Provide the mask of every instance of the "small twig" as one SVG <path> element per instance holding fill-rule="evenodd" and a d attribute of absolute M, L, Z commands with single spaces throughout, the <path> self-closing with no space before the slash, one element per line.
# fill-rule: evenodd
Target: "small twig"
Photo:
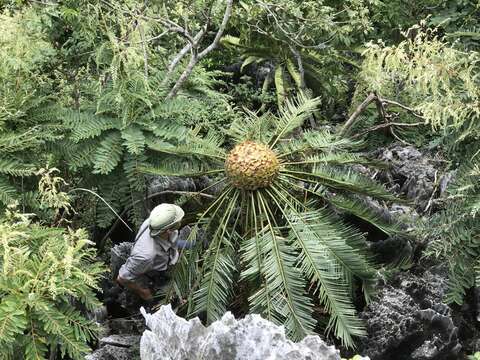
<path fill-rule="evenodd" d="M 148 79 L 148 56 L 146 44 L 144 31 L 143 30 L 143 26 L 140 25 L 138 28 L 141 40 L 142 40 L 141 43 L 143 52 L 144 62 L 144 75 L 146 82 Z"/>
<path fill-rule="evenodd" d="M 402 104 L 395 101 L 381 98 L 381 102 L 387 104 L 396 106 L 401 108 L 409 112 L 414 116 L 423 120 L 426 122 L 426 119 L 415 111 L 415 110 Z"/>

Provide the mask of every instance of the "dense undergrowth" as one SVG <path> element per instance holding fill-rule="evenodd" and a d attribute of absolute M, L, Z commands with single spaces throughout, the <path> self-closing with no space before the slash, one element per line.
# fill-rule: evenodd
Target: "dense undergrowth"
<path fill-rule="evenodd" d="M 479 226 L 480 192 L 478 185 L 480 146 L 479 4 L 474 1 L 424 0 L 412 3 L 401 0 L 292 1 L 155 1 L 0 1 L 0 203 L 2 208 L 0 258 L 0 347 L 7 349 L 6 359 L 40 359 L 57 356 L 81 359 L 96 335 L 93 324 L 85 318 L 85 312 L 97 304 L 95 293 L 104 266 L 95 260 L 96 250 L 104 253 L 103 242 L 90 242 L 102 238 L 116 220 L 116 211 L 134 228 L 146 218 L 151 176 L 207 177 L 222 188 L 211 202 L 189 216 L 196 230 L 205 229 L 210 240 L 183 254 L 166 300 L 178 297 L 187 301 L 181 310 L 187 317 L 202 313 L 209 322 L 233 306 L 242 313 L 253 311 L 285 326 L 293 339 L 324 330 L 351 348 L 366 329 L 357 316 L 358 305 L 368 301 L 374 293 L 375 278 L 390 264 L 375 263 L 366 249 L 366 235 L 357 225 L 365 222 L 387 235 L 403 236 L 400 225 L 386 221 L 365 205 L 368 199 L 386 206 L 406 201 L 366 175 L 365 169 L 386 166 L 367 157 L 370 150 L 396 142 L 414 145 L 426 151 L 441 153 L 448 170 L 458 170 L 455 180 L 433 214 L 426 214 L 415 235 L 430 242 L 423 256 L 445 260 L 451 272 L 447 302 L 462 304 L 466 291 L 480 282 Z M 248 161 L 224 165 L 237 144 L 247 144 L 261 165 L 250 170 Z M 173 200 L 187 208 L 198 209 L 198 193 L 179 195 Z"/>

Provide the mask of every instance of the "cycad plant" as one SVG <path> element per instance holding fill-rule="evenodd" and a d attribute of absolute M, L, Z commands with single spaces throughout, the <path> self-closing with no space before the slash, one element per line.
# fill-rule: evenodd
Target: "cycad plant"
<path fill-rule="evenodd" d="M 207 228 L 209 241 L 198 243 L 194 249 L 184 254 L 174 276 L 172 288 L 187 301 L 188 315 L 203 314 L 209 322 L 219 318 L 230 304 L 248 296 L 249 311 L 262 314 L 266 318 L 280 324 L 284 324 L 290 336 L 297 339 L 313 332 L 316 326 L 315 311 L 319 303 L 331 317 L 326 329 L 332 330 L 348 346 L 354 345 L 353 337 L 364 335 L 364 327 L 357 317 L 352 298 L 355 281 L 360 280 L 368 301 L 375 272 L 366 255 L 365 239 L 360 232 L 340 220 L 337 210 L 347 211 L 376 225 L 387 233 L 395 231 L 395 225 L 384 223 L 361 202 L 362 195 L 388 200 L 395 199 L 382 186 L 356 173 L 350 166 L 357 164 L 370 164 L 367 160 L 348 152 L 354 144 L 346 139 L 339 139 L 325 131 L 305 131 L 297 136 L 291 136 L 317 108 L 319 101 L 302 95 L 295 102 L 287 101 L 277 117 L 269 113 L 257 118 L 254 114 L 240 122 L 234 122 L 229 132 L 230 139 L 223 139 L 212 135 L 201 138 L 192 135 L 185 146 L 165 146 L 160 143 L 150 148 L 169 155 L 168 160 L 159 160 L 155 166 L 142 169 L 147 172 L 165 175 L 190 176 L 209 174 L 220 176 L 212 185 L 224 184 L 217 198 L 201 214 L 193 229 Z M 186 158 L 185 162 L 172 161 L 172 155 Z M 230 151 L 223 148 L 225 143 L 234 145 Z"/>

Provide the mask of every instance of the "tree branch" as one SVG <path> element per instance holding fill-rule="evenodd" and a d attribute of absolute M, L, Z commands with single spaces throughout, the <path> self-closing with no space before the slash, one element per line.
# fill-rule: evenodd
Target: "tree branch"
<path fill-rule="evenodd" d="M 354 123 L 360 114 L 367 108 L 370 103 L 377 99 L 377 97 L 374 93 L 370 93 L 367 97 L 357 108 L 344 125 L 340 131 L 339 134 L 341 136 L 345 135 Z"/>
<path fill-rule="evenodd" d="M 192 72 L 195 66 L 198 62 L 200 60 L 217 47 L 220 40 L 225 30 L 232 13 L 233 0 L 227 0 L 225 12 L 220 26 L 214 39 L 210 45 L 202 51 L 200 53 L 196 54 L 194 45 L 191 46 L 193 51 L 189 63 L 167 96 L 167 99 L 170 99 L 176 96 L 181 87 L 188 78 Z"/>

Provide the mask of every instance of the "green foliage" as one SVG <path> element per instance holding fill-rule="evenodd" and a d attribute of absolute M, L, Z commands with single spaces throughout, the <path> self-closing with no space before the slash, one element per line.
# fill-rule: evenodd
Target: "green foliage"
<path fill-rule="evenodd" d="M 454 135 L 457 141 L 467 138 L 478 139 L 479 134 L 480 98 L 478 75 L 478 53 L 474 51 L 459 50 L 442 40 L 435 31 L 415 28 L 412 32 L 418 31 L 417 35 L 409 38 L 394 46 L 370 43 L 364 53 L 365 58 L 359 78 L 360 80 L 357 92 L 363 99 L 368 92 L 376 92 L 386 98 L 393 99 L 409 106 L 415 111 L 423 116 L 426 124 L 430 124 L 433 130 L 441 130 L 444 135 Z"/>
<path fill-rule="evenodd" d="M 363 38 L 371 29 L 369 18 L 368 1 L 356 0 L 328 4 L 316 1 L 306 1 L 300 2 L 285 0 L 269 3 L 260 0 L 241 1 L 235 12 L 230 33 L 222 39 L 222 45 L 235 51 L 243 60 L 241 71 L 253 64 L 263 64 L 269 71 L 261 85 L 263 97 L 267 95 L 267 90 L 274 85 L 279 107 L 287 96 L 294 96 L 299 91 L 311 90 L 314 96 L 322 96 L 323 106 L 320 110 L 328 118 L 334 111 L 333 107 L 338 105 L 345 98 L 347 90 L 347 71 L 352 71 L 352 66 L 357 66 L 349 46 Z"/>
<path fill-rule="evenodd" d="M 29 221 L 27 217 L 8 210 L 7 216 L 0 224 L 0 269 L 0 345 L 2 349 L 2 359 L 47 359 L 49 354 L 59 351 L 63 358 L 82 359 L 90 350 L 87 344 L 96 337 L 97 325 L 86 318 L 73 304 L 81 304 L 90 311 L 99 305 L 94 292 L 98 289 L 98 282 L 105 269 L 95 259 L 95 251 L 84 230 L 76 230 L 44 227 Z"/>
<path fill-rule="evenodd" d="M 480 286 L 480 228 L 478 218 L 480 211 L 480 189 L 478 185 L 478 178 L 480 174 L 480 167 L 477 161 L 471 164 L 462 166 L 458 171 L 455 184 L 449 191 L 449 195 L 446 199 L 447 204 L 446 209 L 434 216 L 425 226 L 423 233 L 424 237 L 433 238 L 426 254 L 444 260 L 448 265 L 450 275 L 448 292 L 446 298 L 446 302 L 462 304 L 467 290 L 473 286 Z"/>
<path fill-rule="evenodd" d="M 479 360 L 480 358 L 480 352 L 477 352 L 472 355 L 468 356 L 468 360 Z"/>
<path fill-rule="evenodd" d="M 300 96 L 295 102 L 287 100 L 278 117 L 268 114 L 258 117 L 254 115 L 233 124 L 229 132 L 234 143 L 251 140 L 266 144 L 275 151 L 281 162 L 280 173 L 270 186 L 253 190 L 242 190 L 233 186 L 223 175 L 226 151 L 216 137 L 200 138 L 195 134 L 188 134 L 188 147 L 152 147 L 153 150 L 182 156 L 185 160 L 183 169 L 189 169 L 189 176 L 203 175 L 202 164 L 207 163 L 211 173 L 218 173 L 220 177 L 216 183 L 224 183 L 223 190 L 201 215 L 194 229 L 205 227 L 209 233 L 210 243 L 204 247 L 199 243 L 195 249 L 183 254 L 171 288 L 187 301 L 187 315 L 204 313 L 209 322 L 218 319 L 232 302 L 235 285 L 235 279 L 239 278 L 248 301 L 250 311 L 258 313 L 277 323 L 284 324 L 290 336 L 297 339 L 315 331 L 314 303 L 319 302 L 331 316 L 326 330 L 331 330 L 348 346 L 353 346 L 355 336 L 365 335 L 364 326 L 357 317 L 352 301 L 352 295 L 356 280 L 360 280 L 368 302 L 375 271 L 366 254 L 365 239 L 359 231 L 345 223 L 325 205 L 330 204 L 343 204 L 343 210 L 359 216 L 386 231 L 395 228 L 367 210 L 359 211 L 355 201 L 357 194 L 389 200 L 396 199 L 380 185 L 355 173 L 351 167 L 352 159 L 361 159 L 348 152 L 357 144 L 324 132 L 308 132 L 295 141 L 290 136 L 316 109 L 320 100 Z M 146 171 L 175 175 L 185 175 L 169 165 L 145 168 Z M 330 201 L 333 193 L 351 201 Z"/>
<path fill-rule="evenodd" d="M 27 191 L 23 186 L 29 182 L 23 178 L 34 174 L 35 170 L 42 161 L 46 161 L 46 156 L 42 156 L 45 143 L 57 138 L 58 125 L 50 121 L 43 121 L 35 117 L 35 112 L 38 107 L 43 106 L 47 100 L 47 95 L 51 85 L 51 80 L 45 71 L 54 60 L 55 50 L 45 39 L 45 31 L 46 26 L 42 23 L 47 20 L 31 11 L 25 11 L 14 15 L 0 14 L 0 203 L 5 205 L 22 198 L 19 193 Z"/>

